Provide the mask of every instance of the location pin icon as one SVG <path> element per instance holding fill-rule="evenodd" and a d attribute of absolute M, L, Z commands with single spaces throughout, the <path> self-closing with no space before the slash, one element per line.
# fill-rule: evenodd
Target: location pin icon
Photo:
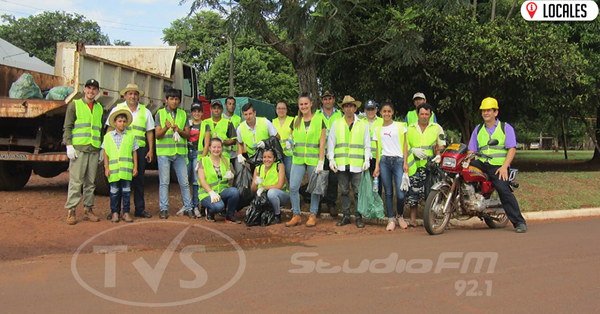
<path fill-rule="evenodd" d="M 532 19 L 537 9 L 537 5 L 533 2 L 529 2 L 526 6 L 526 9 L 529 14 Z"/>

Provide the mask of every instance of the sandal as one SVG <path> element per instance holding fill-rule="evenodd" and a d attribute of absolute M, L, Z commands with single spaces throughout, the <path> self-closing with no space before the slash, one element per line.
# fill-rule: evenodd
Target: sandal
<path fill-rule="evenodd" d="M 399 217 L 397 218 L 399 226 L 402 229 L 407 229 L 409 225 L 409 224 L 406 223 L 403 217 Z"/>

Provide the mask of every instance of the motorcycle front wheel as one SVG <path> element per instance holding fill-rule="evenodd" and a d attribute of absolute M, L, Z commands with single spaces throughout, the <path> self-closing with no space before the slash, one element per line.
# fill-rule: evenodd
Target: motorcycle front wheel
<path fill-rule="evenodd" d="M 427 232 L 431 235 L 437 235 L 443 233 L 449 222 L 451 213 L 451 205 L 449 202 L 447 208 L 444 208 L 447 202 L 450 189 L 445 185 L 438 190 L 432 190 L 428 195 L 424 210 L 424 226 Z"/>

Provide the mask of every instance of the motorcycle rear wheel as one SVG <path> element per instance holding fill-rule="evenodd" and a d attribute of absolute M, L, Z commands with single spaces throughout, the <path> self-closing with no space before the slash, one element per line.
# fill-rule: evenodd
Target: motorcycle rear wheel
<path fill-rule="evenodd" d="M 451 212 L 451 204 L 449 203 L 447 208 L 444 208 L 448 199 L 449 189 L 446 185 L 438 190 L 434 190 L 429 193 L 424 209 L 424 213 L 423 217 L 425 230 L 431 235 L 437 235 L 443 233 L 449 223 Z"/>
<path fill-rule="evenodd" d="M 487 226 L 494 229 L 499 228 L 505 228 L 509 220 L 508 219 L 507 215 L 504 213 L 499 213 L 497 214 L 489 215 L 489 217 L 485 217 L 484 220 Z M 497 191 L 494 191 L 492 195 L 491 194 L 490 199 L 498 199 L 499 197 Z"/>

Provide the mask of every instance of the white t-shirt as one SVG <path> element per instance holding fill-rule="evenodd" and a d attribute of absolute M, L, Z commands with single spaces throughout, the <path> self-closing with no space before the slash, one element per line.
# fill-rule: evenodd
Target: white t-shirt
<path fill-rule="evenodd" d="M 381 126 L 381 143 L 377 143 L 382 147 L 382 156 L 398 157 L 403 157 L 403 150 L 401 146 L 400 146 L 398 130 L 396 123 L 393 123 L 388 126 Z M 407 130 L 405 126 L 402 129 L 403 134 L 402 135 L 403 137 Z M 374 134 L 373 139 L 374 141 L 378 141 L 377 134 Z"/>

